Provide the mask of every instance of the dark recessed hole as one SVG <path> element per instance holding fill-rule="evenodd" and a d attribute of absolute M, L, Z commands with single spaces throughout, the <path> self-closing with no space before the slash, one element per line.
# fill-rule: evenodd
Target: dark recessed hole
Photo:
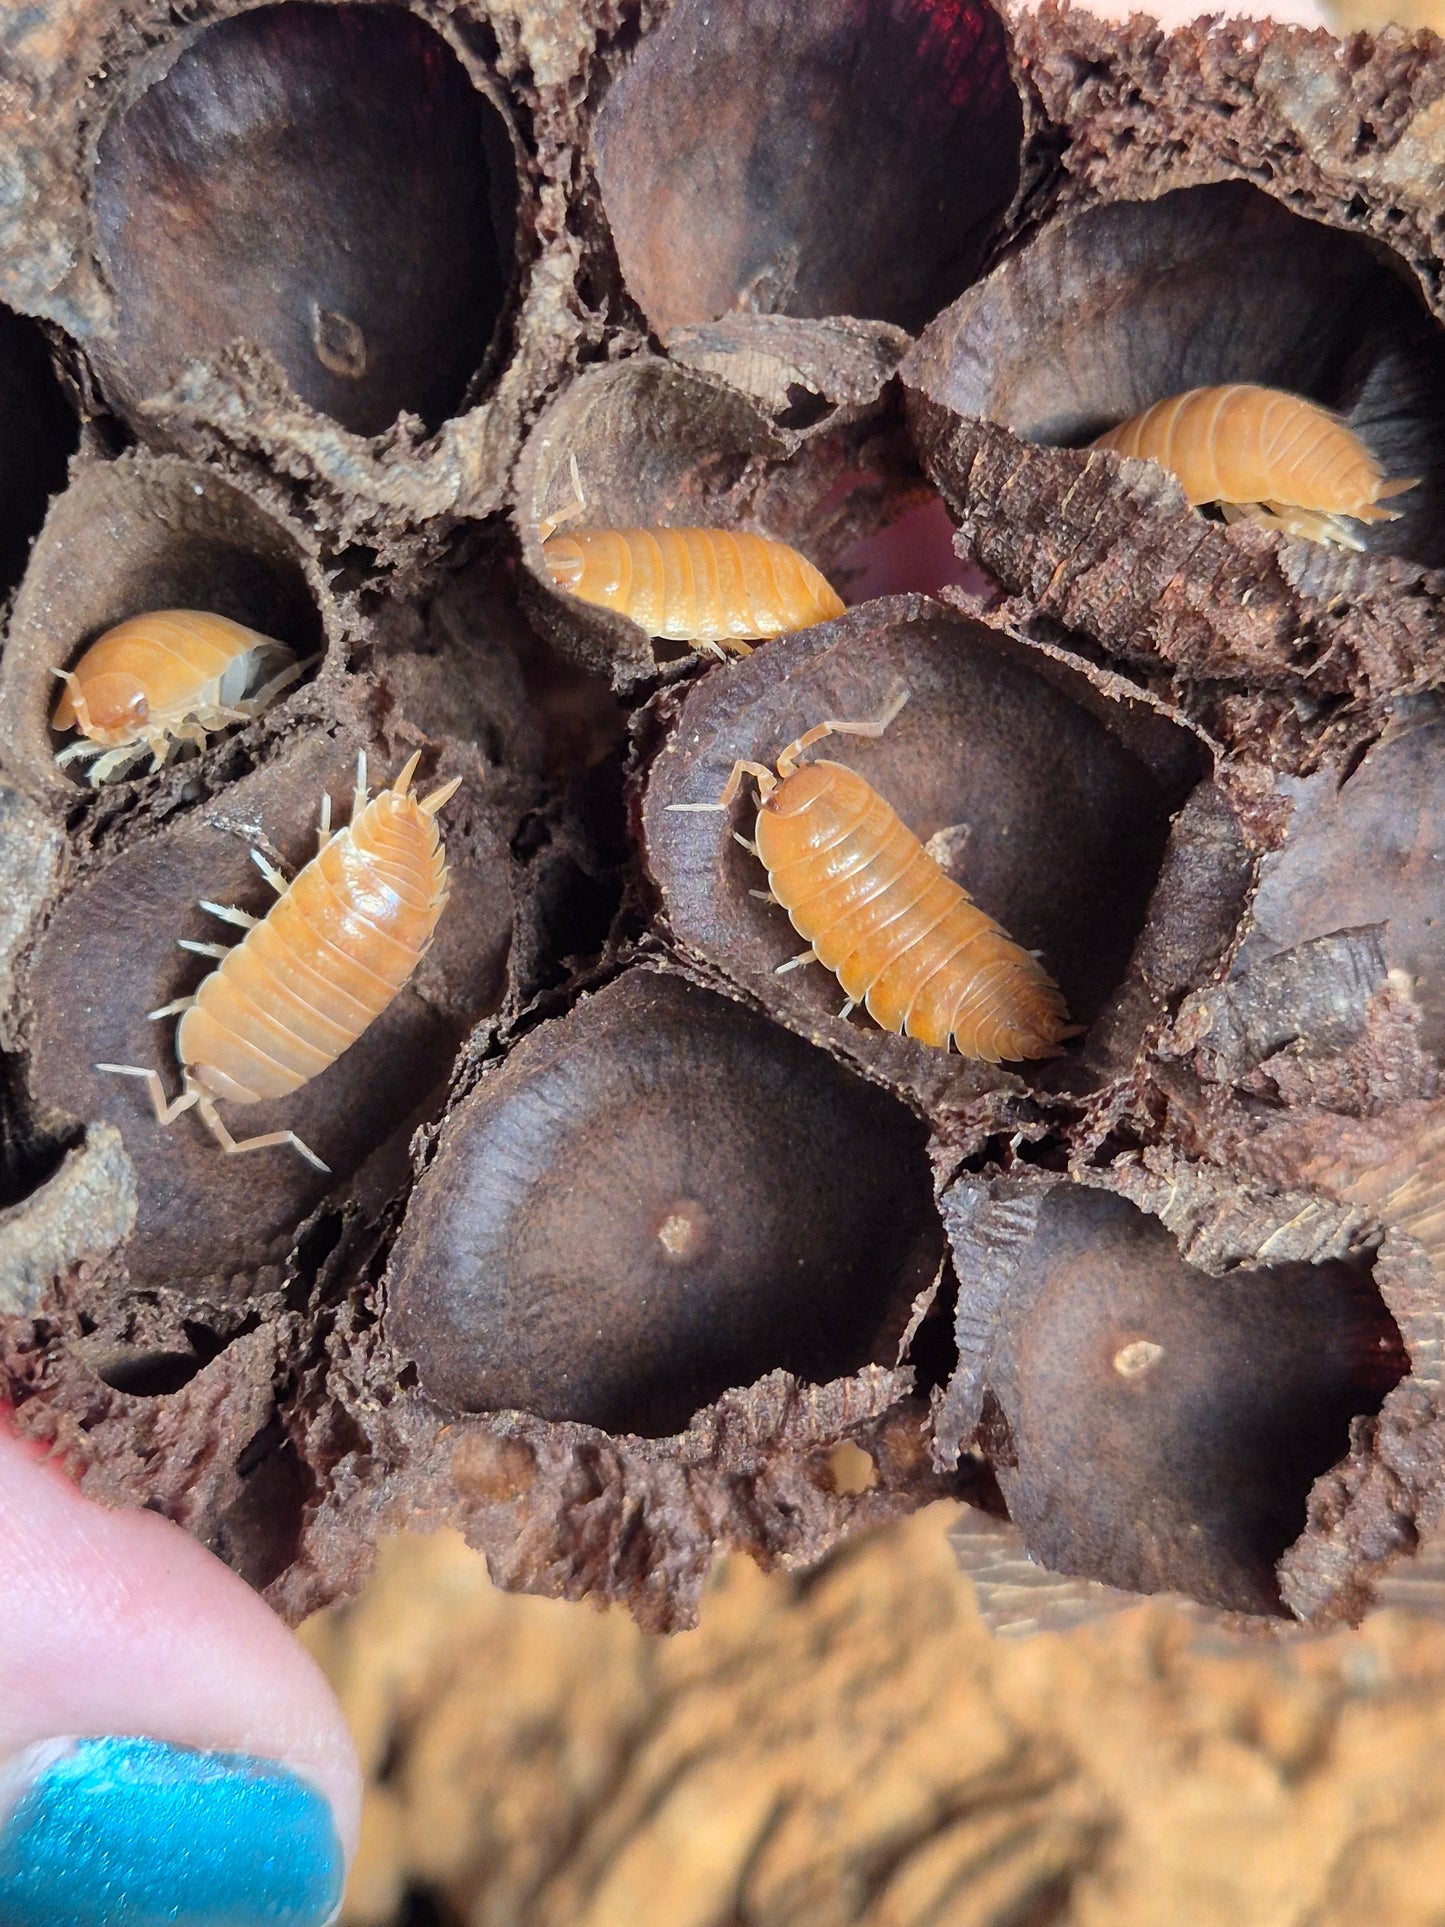
<path fill-rule="evenodd" d="M 38 325 L 0 305 L 0 605 L 22 578 L 31 542 L 43 522 L 49 497 L 64 487 L 68 460 L 78 443 L 78 422 L 53 371 L 48 345 Z"/>
<path fill-rule="evenodd" d="M 1445 562 L 1445 337 L 1401 263 L 1375 244 L 1297 216 L 1249 184 L 1227 183 L 1175 191 L 1151 202 L 1111 204 L 1057 224 L 968 293 L 931 329 L 916 352 L 931 396 L 963 415 L 986 416 L 1030 441 L 1075 447 L 1164 398 L 1195 388 L 1240 382 L 1289 390 L 1343 414 L 1395 477 L 1419 476 L 1419 485 L 1393 503 L 1401 518 L 1361 533 L 1369 549 L 1436 565 Z"/>
<path fill-rule="evenodd" d="M 87 468 L 55 503 L 39 539 L 17 602 L 0 669 L 0 737 L 13 770 L 41 793 L 68 779 L 54 764 L 55 753 L 75 737 L 50 729 L 57 693 L 56 668 L 73 666 L 88 645 L 118 622 L 151 611 L 185 607 L 224 616 L 284 643 L 302 660 L 320 655 L 329 637 L 319 598 L 327 594 L 297 535 L 212 471 L 177 458 L 131 455 L 111 464 Z M 143 759 L 125 773 L 139 775 L 151 766 Z M 73 780 L 84 781 L 83 763 Z"/>
<path fill-rule="evenodd" d="M 1382 925 L 1386 966 L 1405 975 L 1423 1015 L 1419 1041 L 1438 1057 L 1445 1057 L 1445 713 L 1434 703 L 1389 730 L 1339 789 L 1324 775 L 1298 789 L 1291 831 L 1283 848 L 1264 859 L 1251 911 L 1253 930 L 1240 958 L 1240 967 L 1332 933 Z"/>
<path fill-rule="evenodd" d="M 290 4 L 253 9 L 202 31 L 134 104 L 110 120 L 99 142 L 94 197 L 102 259 L 116 297 L 116 343 L 101 352 L 125 401 L 138 406 L 165 391 L 193 359 L 213 358 L 238 338 L 270 351 L 303 401 L 359 434 L 377 434 L 407 411 L 433 428 L 456 409 L 487 354 L 512 274 L 514 175 L 501 115 L 472 85 L 457 56 L 431 28 L 402 8 Z"/>
<path fill-rule="evenodd" d="M 119 1346 L 92 1361 L 96 1376 L 111 1388 L 133 1396 L 160 1397 L 179 1391 L 238 1338 L 256 1329 L 260 1318 L 254 1313 L 222 1332 L 196 1319 L 181 1319 L 178 1337 L 181 1342 L 164 1346 Z"/>
<path fill-rule="evenodd" d="M 964 1099 L 999 1071 L 882 1030 L 861 1012 L 840 1019 L 841 991 L 833 975 L 815 964 L 780 976 L 776 968 L 803 947 L 783 910 L 749 895 L 766 882 L 760 865 L 733 837 L 751 834 L 756 804 L 740 800 L 729 813 L 676 813 L 670 805 L 716 800 L 737 758 L 772 765 L 783 746 L 820 720 L 876 718 L 904 687 L 910 699 L 880 740 L 833 737 L 817 753 L 858 770 L 922 842 L 932 840 L 945 868 L 1020 946 L 1039 951 L 1077 1023 L 1090 1025 L 1123 977 L 1163 858 L 1171 818 L 1197 774 L 1198 764 L 1182 732 L 1164 731 L 1180 751 L 1177 768 L 1152 772 L 1133 752 L 1121 712 L 1116 729 L 1105 701 L 1093 713 L 985 627 L 918 599 L 902 597 L 859 607 L 836 622 L 770 643 L 723 676 L 703 678 L 688 694 L 667 745 L 652 765 L 643 812 L 644 853 L 673 933 L 790 1024 L 906 1083 L 928 1102 Z"/>
<path fill-rule="evenodd" d="M 1064 1183 L 1043 1199 L 1033 1233 L 1009 1274 L 998 1313 L 982 1320 L 973 1301 L 992 1296 L 988 1279 L 966 1275 L 960 1295 L 959 1336 L 989 1331 L 987 1357 L 962 1358 L 964 1371 L 981 1372 L 998 1406 L 1008 1446 L 995 1468 L 1010 1511 L 1033 1557 L 1051 1569 L 1143 1593 L 1176 1590 L 1226 1610 L 1281 1612 L 1275 1566 L 1304 1529 L 1309 1487 L 1349 1450 L 1351 1420 L 1375 1413 L 1409 1368 L 1399 1333 L 1363 1264 L 1287 1265 L 1211 1276 L 1186 1263 L 1163 1225 L 1118 1197 Z"/>
<path fill-rule="evenodd" d="M 190 1382 L 202 1368 L 204 1361 L 189 1351 L 177 1352 L 157 1352 L 136 1356 L 117 1357 L 97 1366 L 96 1375 L 113 1389 L 133 1396 L 156 1397 L 174 1393 Z"/>
<path fill-rule="evenodd" d="M 812 8 L 787 0 L 680 0 L 610 91 L 597 120 L 597 155 L 602 196 L 627 284 L 658 332 L 741 309 L 801 316 L 852 316 L 886 320 L 914 330 L 969 283 L 1018 182 L 1023 119 L 999 18 L 982 0 L 853 0 Z"/>
<path fill-rule="evenodd" d="M 419 1364 L 423 1391 L 453 1410 L 515 1408 L 621 1431 L 668 1434 L 721 1393 L 779 1367 L 821 1383 L 875 1360 L 891 1363 L 914 1297 L 932 1278 L 941 1248 L 920 1122 L 893 1100 L 754 1014 L 672 977 L 636 971 L 530 1037 L 449 1118 L 439 1154 L 413 1197 L 394 1255 L 390 1300 L 393 1337 Z"/>
<path fill-rule="evenodd" d="M 255 1589 L 261 1590 L 288 1569 L 296 1559 L 305 1509 L 317 1489 L 314 1474 L 301 1458 L 278 1418 L 273 1418 L 243 1450 L 236 1465 L 242 1481 L 240 1492 L 220 1517 L 209 1542 L 212 1550 Z"/>
<path fill-rule="evenodd" d="M 81 1141 L 82 1129 L 72 1122 L 45 1115 L 36 1107 L 29 1089 L 26 1058 L 23 1054 L 0 1053 L 0 1211 L 9 1208 L 30 1196 L 55 1174 L 68 1151 Z"/>

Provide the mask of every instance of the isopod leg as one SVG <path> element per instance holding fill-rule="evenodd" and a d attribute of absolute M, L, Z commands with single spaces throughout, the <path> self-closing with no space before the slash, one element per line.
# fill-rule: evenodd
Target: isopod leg
<path fill-rule="evenodd" d="M 103 1072 L 138 1077 L 145 1080 L 157 1122 L 167 1127 L 180 1113 L 201 1102 L 200 1093 L 187 1085 L 175 1099 L 168 1101 L 161 1078 L 155 1070 L 140 1067 L 99 1062 L 94 1068 Z"/>
<path fill-rule="evenodd" d="M 1343 548 L 1356 552 L 1363 552 L 1365 545 L 1358 532 L 1349 525 L 1354 518 L 1311 511 L 1285 504 L 1220 504 L 1221 512 L 1228 525 L 1243 521 L 1263 528 L 1326 546 Z"/>
<path fill-rule="evenodd" d="M 580 472 L 576 456 L 574 452 L 569 455 L 569 469 L 575 497 L 574 503 L 539 521 L 537 532 L 539 541 L 545 543 L 564 524 L 586 513 L 587 505 L 580 477 Z"/>
<path fill-rule="evenodd" d="M 89 737 L 93 726 L 88 711 L 88 704 L 79 680 L 72 670 L 55 669 L 54 674 L 64 682 L 70 695 L 76 719 L 76 727 L 84 735 Z"/>
<path fill-rule="evenodd" d="M 243 1140 L 235 1140 L 221 1119 L 212 1100 L 197 1093 L 195 1098 L 201 1118 L 227 1155 L 238 1155 L 267 1148 L 289 1145 L 319 1171 L 329 1177 L 330 1169 L 293 1131 L 285 1130 L 262 1134 Z"/>
<path fill-rule="evenodd" d="M 198 901 L 200 908 L 216 918 L 240 928 L 248 930 L 255 927 L 259 921 L 256 917 L 234 906 L 222 905 L 210 900 L 202 899 Z"/>
<path fill-rule="evenodd" d="M 88 781 L 91 787 L 98 787 L 108 781 L 137 756 L 146 754 L 146 744 L 131 744 L 109 749 L 91 767 L 88 773 Z"/>
<path fill-rule="evenodd" d="M 775 974 L 785 974 L 805 964 L 817 961 L 816 951 L 810 947 L 792 958 L 775 967 Z"/>
<path fill-rule="evenodd" d="M 830 735 L 842 734 L 876 738 L 883 734 L 909 699 L 909 691 L 904 687 L 895 696 L 881 716 L 871 721 L 852 721 L 828 719 L 810 728 L 788 745 L 777 758 L 777 773 L 785 781 L 796 772 L 797 758 L 807 749 Z"/>
<path fill-rule="evenodd" d="M 82 737 L 69 744 L 55 755 L 56 766 L 62 766 L 78 758 L 88 756 L 100 756 L 103 752 L 104 746 L 89 739 Z"/>
<path fill-rule="evenodd" d="M 729 808 L 739 793 L 745 775 L 752 774 L 758 783 L 760 800 L 765 800 L 777 786 L 777 778 L 772 770 L 757 762 L 741 759 L 734 764 L 723 791 L 713 803 L 676 803 L 665 806 L 670 813 L 686 813 L 720 811 Z"/>
<path fill-rule="evenodd" d="M 259 850 L 252 849 L 250 853 L 253 861 L 267 881 L 280 894 L 284 894 L 290 887 L 288 881 L 276 867 L 269 862 Z"/>

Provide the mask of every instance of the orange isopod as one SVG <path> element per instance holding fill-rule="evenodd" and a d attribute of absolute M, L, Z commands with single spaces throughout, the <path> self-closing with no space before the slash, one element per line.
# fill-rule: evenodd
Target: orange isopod
<path fill-rule="evenodd" d="M 350 824 L 332 834 L 329 796 L 323 797 L 317 854 L 289 884 L 256 850 L 253 859 L 280 896 L 263 918 L 204 900 L 201 908 L 247 932 L 234 948 L 181 940 L 181 947 L 221 960 L 195 993 L 149 1013 L 152 1020 L 183 1012 L 174 1043 L 183 1074 L 183 1091 L 168 1103 L 158 1072 L 135 1066 L 100 1064 L 97 1069 L 146 1079 L 157 1119 L 164 1126 L 193 1105 L 227 1154 L 289 1143 L 322 1172 L 329 1168 L 291 1131 L 278 1131 L 236 1141 L 215 1110 L 217 1099 L 243 1105 L 285 1096 L 330 1066 L 391 1003 L 428 949 L 447 896 L 447 866 L 434 817 L 461 783 L 458 777 L 419 801 L 410 792 L 420 752 L 415 753 L 389 788 L 367 801 L 365 756 L 360 757 Z"/>
<path fill-rule="evenodd" d="M 303 666 L 286 645 L 227 618 L 198 610 L 161 610 L 133 617 L 111 628 L 86 649 L 73 670 L 56 671 L 66 685 L 51 719 L 56 731 L 79 730 L 82 736 L 57 754 L 57 764 L 97 755 L 88 775 L 92 786 L 106 782 L 136 758 L 151 753 L 153 770 L 162 766 L 175 746 L 187 741 L 203 748 L 209 732 L 255 718 L 301 674 Z"/>
<path fill-rule="evenodd" d="M 576 504 L 540 524 L 543 554 L 555 586 L 585 602 L 624 615 L 652 636 L 684 642 L 718 655 L 750 653 L 749 642 L 799 630 L 841 615 L 845 606 L 820 571 L 789 545 L 754 534 L 699 527 L 582 529 L 561 537 L 553 531 L 586 510 L 575 455 L 571 462 Z"/>
<path fill-rule="evenodd" d="M 1234 384 L 1192 390 L 1161 401 L 1098 438 L 1092 446 L 1159 463 L 1177 476 L 1191 505 L 1218 504 L 1227 521 L 1248 520 L 1317 542 L 1359 551 L 1365 544 L 1352 524 L 1395 520 L 1398 513 L 1379 504 L 1416 486 L 1416 478 L 1385 482 L 1382 464 L 1339 416 L 1294 394 L 1255 385 Z"/>
<path fill-rule="evenodd" d="M 1061 1040 L 1080 1033 L 1070 1022 L 1063 996 L 1036 958 L 1017 944 L 943 871 L 885 800 L 854 769 L 826 760 L 799 767 L 799 755 L 831 733 L 879 737 L 907 701 L 905 690 L 876 723 L 825 721 L 804 732 L 778 755 L 775 770 L 748 760 L 738 760 L 716 804 L 671 804 L 674 811 L 728 808 L 747 774 L 755 777 L 760 797 L 753 849 L 769 874 L 770 900 L 780 903 L 810 947 L 779 969 L 818 960 L 836 975 L 847 996 L 843 1016 L 861 1002 L 880 1026 L 946 1050 L 952 1041 L 963 1055 L 989 1062 L 1013 1062 L 1058 1055 Z"/>

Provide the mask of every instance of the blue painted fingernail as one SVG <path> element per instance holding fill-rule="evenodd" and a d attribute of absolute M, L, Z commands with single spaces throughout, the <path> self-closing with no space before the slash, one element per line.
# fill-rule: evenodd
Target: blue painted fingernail
<path fill-rule="evenodd" d="M 196 1751 L 147 1739 L 103 1738 L 52 1742 L 31 1749 L 0 1773 L 0 1927 L 262 1927 L 323 1927 L 340 1907 L 344 1858 L 330 1808 L 323 1797 L 278 1763 L 240 1754 Z"/>

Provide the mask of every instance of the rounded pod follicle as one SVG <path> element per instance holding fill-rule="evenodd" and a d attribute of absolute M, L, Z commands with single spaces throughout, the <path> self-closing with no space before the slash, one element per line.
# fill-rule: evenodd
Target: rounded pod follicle
<path fill-rule="evenodd" d="M 517 181 L 512 134 L 500 108 L 437 30 L 404 6 L 330 5 L 284 0 L 187 29 L 144 64 L 102 128 L 95 151 L 93 192 L 99 256 L 114 301 L 113 324 L 91 347 L 111 398 L 139 419 L 194 363 L 213 360 L 238 340 L 269 355 L 300 402 L 358 436 L 378 435 L 406 413 L 434 428 L 459 408 L 489 355 L 513 280 Z"/>
<path fill-rule="evenodd" d="M 756 997 L 775 1018 L 859 1062 L 932 1108 L 963 1104 L 1001 1078 L 993 1068 L 894 1031 L 919 993 L 940 1022 L 965 1011 L 987 950 L 987 1022 L 1004 1014 L 991 998 L 1026 980 L 1044 1028 L 1007 1045 L 1021 1059 L 1048 1055 L 1078 1025 L 1092 1025 L 1125 975 L 1167 844 L 1170 818 L 1199 774 L 1199 760 L 1181 730 L 1167 731 L 1177 767 L 1146 766 L 1102 703 L 1096 714 L 1029 665 L 1027 654 L 988 629 L 917 597 L 865 604 L 832 624 L 775 643 L 689 691 L 648 771 L 640 817 L 644 856 L 670 940 Z M 843 1003 L 854 991 L 812 963 L 791 968 L 799 947 L 784 907 L 768 901 L 752 840 L 753 811 L 717 808 L 739 763 L 768 772 L 779 750 L 825 719 L 879 719 L 903 693 L 908 697 L 880 734 L 832 736 L 828 754 L 879 801 L 898 865 L 913 851 L 920 893 L 939 884 L 939 925 L 965 914 L 970 926 L 935 951 L 936 931 L 917 931 L 919 945 L 891 955 L 905 920 L 880 934 L 881 947 L 856 952 L 862 990 L 874 983 L 889 1029 Z M 888 965 L 934 964 L 925 983 L 894 986 Z M 839 849 L 863 862 L 866 814 Z M 869 859 L 867 889 L 890 881 Z M 962 1027 L 975 1045 L 986 1042 L 970 1017 Z"/>
<path fill-rule="evenodd" d="M 892 1363 L 914 1299 L 934 1278 L 941 1248 L 920 1124 L 903 1107 L 749 1011 L 672 975 L 637 969 L 527 1037 L 449 1116 L 437 1155 L 415 1192 L 391 1260 L 388 1328 L 397 1350 L 416 1361 L 423 1394 L 440 1407 L 466 1411 L 513 1409 L 621 1432 L 672 1433 L 720 1394 L 780 1368 L 819 1384 L 873 1362 Z"/>
<path fill-rule="evenodd" d="M 965 1179 L 941 1201 L 955 1243 L 981 1262 L 960 1264 L 958 1385 L 1031 1558 L 1052 1571 L 1143 1594 L 1175 1592 L 1224 1611 L 1288 1618 L 1277 1568 L 1305 1532 L 1311 1486 L 1351 1451 L 1355 1421 L 1374 1415 L 1411 1368 L 1401 1337 L 1365 1262 L 1257 1265 L 1214 1276 L 1187 1262 L 1166 1227 L 1121 1196 L 1066 1182 L 990 1198 L 990 1181 Z"/>
<path fill-rule="evenodd" d="M 281 712 L 296 687 L 321 673 L 323 656 L 345 642 L 349 630 L 322 571 L 316 539 L 289 511 L 199 463 L 136 450 L 112 462 L 80 466 L 68 488 L 52 503 L 15 603 L 0 671 L 0 752 L 7 776 L 41 801 L 70 805 L 89 784 L 136 778 L 174 755 L 178 747 L 199 751 L 221 733 Z M 96 695 L 98 730 L 76 732 L 75 693 L 88 708 L 87 690 Z"/>
<path fill-rule="evenodd" d="M 410 979 L 391 997 L 364 952 L 345 964 L 336 943 L 381 943 L 394 885 L 413 886 L 365 851 L 351 909 L 329 888 L 309 908 L 292 889 L 288 928 L 266 914 L 284 898 L 253 859 L 255 845 L 282 884 L 316 857 L 318 801 L 329 794 L 340 809 L 352 800 L 360 749 L 373 767 L 393 773 L 403 758 L 357 714 L 365 699 L 338 697 L 336 733 L 300 733 L 259 769 L 125 842 L 119 853 L 89 864 L 56 907 L 28 962 L 25 993 L 32 1012 L 30 1086 L 36 1102 L 58 1113 L 117 1126 L 135 1174 L 138 1214 L 123 1257 L 133 1286 L 163 1283 L 221 1293 L 285 1258 L 301 1220 L 327 1194 L 345 1195 L 365 1212 L 380 1210 L 398 1182 L 396 1146 L 439 1107 L 461 1039 L 505 997 L 516 907 L 506 818 L 496 823 L 472 792 L 455 806 L 448 838 L 449 892 L 429 950 L 423 937 L 386 954 Z M 240 1138 L 278 1134 L 289 1141 L 254 1157 L 223 1157 L 192 1104 L 180 1105 L 161 1129 L 146 1085 L 155 1077 L 164 1104 L 177 1093 L 176 1049 L 195 1075 L 211 1067 L 236 1077 L 200 1083 Z M 369 877 L 374 888 L 368 916 L 355 916 Z M 348 989 L 355 966 L 371 1005 Z M 228 924 L 241 941 L 228 948 L 215 941 Z M 236 1050 L 264 1075 L 249 1082 Z M 296 1154 L 292 1134 L 318 1161 Z"/>
<path fill-rule="evenodd" d="M 1408 611 L 1395 617 L 1385 603 L 1445 558 L 1445 337 L 1408 268 L 1373 240 L 1293 211 L 1255 186 L 1237 180 L 1175 189 L 1151 200 L 1104 202 L 1052 222 L 934 320 L 907 357 L 901 372 L 918 456 L 961 526 L 961 542 L 1007 591 L 1129 661 L 1176 664 L 1191 678 L 1311 676 L 1311 695 L 1344 688 L 1362 672 L 1383 685 L 1424 648 Z M 1382 503 L 1353 494 L 1341 506 L 1388 509 L 1388 515 L 1342 522 L 1345 549 L 1299 537 L 1336 532 L 1299 521 L 1299 501 L 1273 497 L 1272 525 L 1223 527 L 1234 511 L 1193 508 L 1171 473 L 1088 445 L 1193 390 L 1270 389 L 1336 417 L 1386 486 L 1414 482 Z M 1281 445 L 1267 452 L 1271 481 L 1290 487 L 1295 451 Z M 1318 629 L 1325 640 L 1304 648 L 1300 631 Z"/>
<path fill-rule="evenodd" d="M 826 576 L 831 557 L 848 543 L 846 497 L 860 476 L 853 428 L 814 437 L 781 427 L 763 403 L 725 380 L 642 354 L 611 366 L 586 369 L 548 408 L 531 432 L 517 469 L 515 523 L 525 568 L 522 588 L 537 626 L 565 652 L 625 690 L 654 681 L 697 653 L 741 653 L 755 643 L 833 618 L 844 606 Z"/>
<path fill-rule="evenodd" d="M 602 102 L 594 134 L 600 194 L 627 287 L 657 333 L 743 311 L 799 317 L 870 317 L 916 329 L 975 274 L 1018 186 L 1024 122 L 1002 22 L 990 6 L 970 0 L 941 12 L 920 0 L 858 0 L 819 11 L 780 0 L 736 0 L 726 8 L 682 0 L 643 41 Z"/>
<path fill-rule="evenodd" d="M 251 853 L 278 898 L 259 918 L 232 906 L 201 901 L 208 914 L 245 932 L 233 948 L 183 941 L 183 947 L 219 957 L 219 964 L 192 994 L 147 1014 L 151 1020 L 179 1014 L 174 1050 L 182 1071 L 182 1093 L 170 1100 L 157 1073 L 148 1067 L 104 1063 L 96 1069 L 146 1080 L 159 1124 L 165 1127 L 192 1105 L 223 1151 L 232 1155 L 289 1145 L 326 1176 L 331 1170 L 291 1129 L 235 1140 L 216 1111 L 217 1101 L 244 1106 L 284 1097 L 329 1068 L 388 1009 L 429 949 L 448 894 L 448 872 L 436 818 L 463 780 L 459 776 L 421 798 L 410 790 L 422 752 L 416 751 L 392 783 L 369 799 L 365 753 L 359 755 L 349 821 L 333 831 L 330 792 L 320 802 L 317 854 L 289 882 L 258 850 Z"/>

